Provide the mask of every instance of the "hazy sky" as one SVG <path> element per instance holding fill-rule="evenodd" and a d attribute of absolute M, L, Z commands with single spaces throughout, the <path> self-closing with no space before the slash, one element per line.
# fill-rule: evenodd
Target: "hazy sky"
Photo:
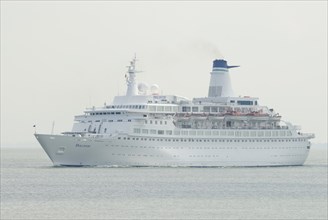
<path fill-rule="evenodd" d="M 37 132 L 42 133 L 49 133 L 55 120 L 55 132 L 71 131 L 74 115 L 81 114 L 86 106 L 99 106 L 112 101 L 116 94 L 125 94 L 126 88 L 124 77 L 129 62 L 136 52 L 139 59 L 139 68 L 145 72 L 139 74 L 139 79 L 150 84 L 157 83 L 164 94 L 176 94 L 188 97 L 203 97 L 207 95 L 210 73 L 213 59 L 224 57 L 230 65 L 242 66 L 231 70 L 232 85 L 236 94 L 260 97 L 260 103 L 273 108 L 282 115 L 283 119 L 302 126 L 303 132 L 312 132 L 316 134 L 315 143 L 327 142 L 327 1 L 276 2 L 248 1 L 190 1 L 170 2 L 126 1 L 34 1 L 1 1 L 1 146 L 39 145 L 33 135 L 33 124 L 37 124 Z"/>

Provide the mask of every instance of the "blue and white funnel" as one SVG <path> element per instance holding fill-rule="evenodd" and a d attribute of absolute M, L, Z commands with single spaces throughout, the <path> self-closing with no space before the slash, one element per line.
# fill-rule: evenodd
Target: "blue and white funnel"
<path fill-rule="evenodd" d="M 238 67 L 240 66 L 229 66 L 227 65 L 227 61 L 222 59 L 218 59 L 220 60 L 214 60 L 213 63 L 213 70 L 212 68 L 210 83 L 209 88 L 208 97 L 234 97 L 234 94 L 232 89 L 231 82 L 229 74 L 229 69 L 231 68 Z"/>

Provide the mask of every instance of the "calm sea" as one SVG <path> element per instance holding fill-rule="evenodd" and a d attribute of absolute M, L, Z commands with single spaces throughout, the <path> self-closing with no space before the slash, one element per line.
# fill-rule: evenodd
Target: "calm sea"
<path fill-rule="evenodd" d="M 81 168 L 53 167 L 45 153 L 40 149 L 1 149 L 1 219 L 327 219 L 327 151 L 313 149 L 305 165 L 296 167 L 240 168 L 95 168 Z"/>

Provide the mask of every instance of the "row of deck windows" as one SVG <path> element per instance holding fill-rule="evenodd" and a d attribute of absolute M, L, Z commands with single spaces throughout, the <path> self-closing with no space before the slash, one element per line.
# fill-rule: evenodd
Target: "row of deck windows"
<path fill-rule="evenodd" d="M 166 125 L 167 125 L 167 121 L 155 120 L 148 120 L 150 121 L 146 120 L 145 119 L 145 124 L 148 124 L 149 121 L 149 124 L 153 124 L 158 125 L 156 124 L 162 125 L 164 123 Z"/>
<path fill-rule="evenodd" d="M 176 106 L 169 106 L 149 105 L 111 105 L 113 106 L 108 106 L 105 108 L 112 109 L 147 109 L 152 112 L 178 112 L 180 107 Z M 232 109 L 231 107 L 223 106 L 205 106 L 202 108 L 198 106 L 182 106 L 181 111 L 184 112 L 225 112 Z M 90 115 L 102 115 L 113 114 L 117 114 L 117 112 L 92 112 L 94 113 L 90 113 Z M 253 105 L 253 101 L 237 101 L 238 106 L 239 105 Z M 254 104 L 257 105 L 257 103 Z M 250 111 L 250 109 L 247 110 Z"/>
<path fill-rule="evenodd" d="M 121 156 L 126 157 L 124 156 L 133 157 L 164 157 L 164 155 L 152 154 L 134 154 L 116 153 L 112 153 L 112 156 Z M 201 158 L 205 157 L 212 158 L 222 157 L 222 155 L 214 154 L 216 155 L 211 154 L 207 155 L 206 154 L 204 155 L 188 155 L 188 157 L 194 157 L 192 158 L 198 157 L 196 158 Z M 289 155 L 278 155 L 281 157 L 302 157 L 305 155 L 301 154 L 293 154 Z M 171 157 L 180 157 L 180 155 L 171 155 Z M 272 149 L 274 149 L 273 147 Z M 144 164 L 146 164 L 145 162 Z"/>
<path fill-rule="evenodd" d="M 106 108 L 111 109 L 123 109 L 121 108 L 126 109 L 145 109 L 148 107 L 145 105 L 109 105 L 111 106 L 107 106 Z"/>
<path fill-rule="evenodd" d="M 200 130 L 197 131 L 193 130 L 181 130 L 183 131 L 175 130 L 174 132 L 171 130 L 164 130 L 148 129 L 134 128 L 133 132 L 137 134 L 147 134 L 172 135 L 172 134 L 176 135 L 189 136 L 187 135 L 193 136 L 197 135 L 198 136 L 224 136 L 245 137 L 271 137 L 286 136 L 290 136 L 292 135 L 291 131 L 286 131 L 282 130 L 278 131 L 222 131 Z"/>
<path fill-rule="evenodd" d="M 171 142 L 224 142 L 228 143 L 239 142 L 303 142 L 307 140 L 303 138 L 291 139 L 263 139 L 265 140 L 251 139 L 236 140 L 228 139 L 196 139 L 192 138 L 186 139 L 182 139 L 158 138 L 138 138 L 122 137 L 124 138 L 118 137 L 119 140 L 123 139 L 124 140 L 128 140 L 139 141 L 137 140 L 146 141 L 152 141 Z M 194 149 L 198 149 L 203 149 L 201 146 Z M 193 147 L 189 149 L 193 149 Z M 205 150 L 206 148 L 207 147 L 204 147 Z M 209 147 L 207 148 L 209 149 L 211 148 Z"/>
<path fill-rule="evenodd" d="M 97 112 L 93 113 L 90 113 L 90 115 L 112 115 L 116 114 L 117 115 L 124 114 L 124 112 Z"/>
<path fill-rule="evenodd" d="M 158 112 L 177 112 L 178 110 L 178 106 L 171 106 L 147 105 L 149 106 L 145 105 L 113 105 L 111 106 L 107 106 L 108 109 L 148 109 L 149 111 Z"/>

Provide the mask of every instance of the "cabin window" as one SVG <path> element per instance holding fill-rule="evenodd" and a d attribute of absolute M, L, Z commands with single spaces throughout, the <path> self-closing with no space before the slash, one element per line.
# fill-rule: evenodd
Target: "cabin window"
<path fill-rule="evenodd" d="M 174 131 L 174 135 L 180 135 L 180 131 L 176 130 Z"/>
<path fill-rule="evenodd" d="M 212 135 L 219 135 L 219 131 L 212 131 Z"/>
<path fill-rule="evenodd" d="M 161 135 L 165 134 L 164 133 L 164 130 L 158 130 L 158 134 Z"/>
<path fill-rule="evenodd" d="M 156 130 L 152 129 L 150 130 L 150 134 L 156 134 Z"/>
<path fill-rule="evenodd" d="M 172 135 L 172 131 L 170 130 L 166 130 L 166 135 Z"/>
<path fill-rule="evenodd" d="M 182 112 L 190 112 L 191 111 L 191 107 L 187 106 L 183 106 L 182 108 Z"/>
<path fill-rule="evenodd" d="M 218 107 L 211 107 L 211 112 L 218 112 Z"/>
<path fill-rule="evenodd" d="M 197 135 L 199 135 L 199 136 L 204 134 L 203 131 L 197 131 Z"/>
<path fill-rule="evenodd" d="M 148 129 L 142 129 L 142 133 L 144 134 L 148 134 Z"/>
<path fill-rule="evenodd" d="M 210 112 L 210 107 L 208 106 L 204 106 L 203 111 L 204 112 Z"/>
<path fill-rule="evenodd" d="M 149 106 L 149 111 L 156 111 L 156 106 Z"/>
<path fill-rule="evenodd" d="M 172 111 L 172 107 L 170 106 L 165 106 L 165 111 L 167 111 L 171 112 Z"/>
<path fill-rule="evenodd" d="M 272 131 L 272 136 L 278 136 L 278 131 Z"/>
<path fill-rule="evenodd" d="M 192 112 L 198 112 L 198 107 L 192 107 Z"/>
<path fill-rule="evenodd" d="M 249 135 L 249 131 L 243 131 L 243 135 L 244 137 L 248 137 Z"/>
<path fill-rule="evenodd" d="M 164 106 L 157 106 L 157 111 L 164 111 Z"/>
<path fill-rule="evenodd" d="M 236 137 L 240 137 L 241 135 L 241 131 L 235 131 L 235 135 Z"/>
<path fill-rule="evenodd" d="M 134 133 L 140 133 L 140 128 L 134 128 Z"/>
<path fill-rule="evenodd" d="M 264 136 L 264 132 L 263 131 L 259 131 L 258 133 L 258 137 L 263 137 Z"/>

